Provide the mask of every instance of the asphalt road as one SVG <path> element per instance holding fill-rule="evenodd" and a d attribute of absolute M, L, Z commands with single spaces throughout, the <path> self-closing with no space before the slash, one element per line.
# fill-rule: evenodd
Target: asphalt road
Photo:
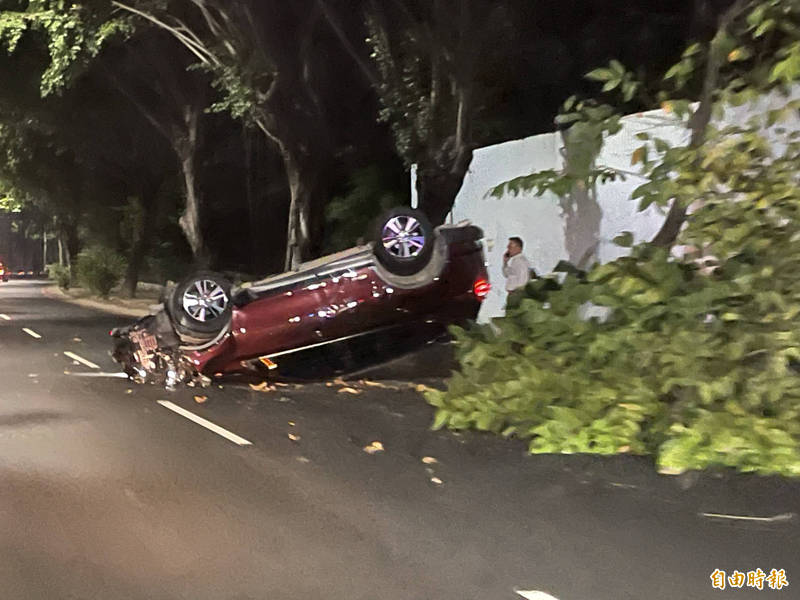
<path fill-rule="evenodd" d="M 118 371 L 109 356 L 108 329 L 125 321 L 43 297 L 38 282 L 0 283 L 0 598 L 18 600 L 83 599 L 224 600 L 341 599 L 449 600 L 522 598 L 516 591 L 543 591 L 560 600 L 586 600 L 796 597 L 800 582 L 800 485 L 775 478 L 732 476 L 669 477 L 656 475 L 647 460 L 625 457 L 604 460 L 573 456 L 525 456 L 523 445 L 487 436 L 428 431 L 432 411 L 414 390 L 371 387 L 356 395 L 322 384 L 282 387 L 268 393 L 229 383 L 200 392 L 208 399 L 198 404 L 191 388 L 169 393 L 103 375 Z M 712 589 L 710 575 L 716 569 L 746 571 L 784 569 L 790 585 L 782 590 Z M 157 402 L 168 401 L 251 443 L 241 446 Z M 702 512 L 741 517 L 794 516 L 773 521 L 708 517 Z M 379 440 L 386 450 L 371 455 L 362 448 Z M 99 368 L 72 360 L 67 351 Z"/>

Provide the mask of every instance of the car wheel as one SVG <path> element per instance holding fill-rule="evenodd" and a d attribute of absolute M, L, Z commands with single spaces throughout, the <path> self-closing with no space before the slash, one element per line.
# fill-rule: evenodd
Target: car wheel
<path fill-rule="evenodd" d="M 374 255 L 387 270 L 397 275 L 407 276 L 415 274 L 424 268 L 430 260 L 434 243 L 432 226 L 426 216 L 419 210 L 407 208 L 395 208 L 379 220 L 374 235 Z"/>
<path fill-rule="evenodd" d="M 232 309 L 231 294 L 232 285 L 224 276 L 208 271 L 200 271 L 180 282 L 170 293 L 165 304 L 174 326 L 178 333 L 197 339 L 210 339 L 219 334 L 230 322 Z"/>

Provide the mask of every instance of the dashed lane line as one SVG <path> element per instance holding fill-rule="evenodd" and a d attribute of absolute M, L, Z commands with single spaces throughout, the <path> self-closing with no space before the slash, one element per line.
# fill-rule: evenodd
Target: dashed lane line
<path fill-rule="evenodd" d="M 180 407 L 168 401 L 158 401 L 159 404 L 172 411 L 219 435 L 240 446 L 248 445 L 252 445 L 251 442 L 227 430 Z"/>
<path fill-rule="evenodd" d="M 28 328 L 22 328 L 23 331 L 27 334 L 36 339 L 41 339 L 42 337 L 41 335 L 32 330 Z"/>
<path fill-rule="evenodd" d="M 551 595 L 544 592 L 531 590 L 529 591 L 515 590 L 518 595 L 528 600 L 559 600 Z"/>
<path fill-rule="evenodd" d="M 68 357 L 90 368 L 99 370 L 100 368 L 98 365 L 86 359 L 85 359 L 74 353 L 66 350 L 63 354 Z"/>

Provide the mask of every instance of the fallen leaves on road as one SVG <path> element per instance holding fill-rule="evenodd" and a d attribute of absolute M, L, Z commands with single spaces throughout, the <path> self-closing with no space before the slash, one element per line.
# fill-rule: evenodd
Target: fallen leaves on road
<path fill-rule="evenodd" d="M 197 395 L 195 396 L 194 397 L 194 401 L 199 404 L 205 403 L 208 399 L 207 396 Z"/>
<path fill-rule="evenodd" d="M 381 389 L 396 390 L 400 390 L 401 388 L 397 386 L 393 385 L 389 385 L 381 382 L 368 380 L 360 380 L 359 383 L 364 386 L 373 387 Z"/>
<path fill-rule="evenodd" d="M 255 391 L 265 392 L 270 391 L 275 391 L 276 388 L 268 383 L 267 381 L 263 381 L 262 383 L 258 384 L 249 384 L 250 388 Z"/>
<path fill-rule="evenodd" d="M 362 393 L 362 391 L 354 388 L 352 387 L 344 387 L 340 389 L 339 388 L 338 393 L 348 393 L 353 395 L 357 395 Z"/>
<path fill-rule="evenodd" d="M 384 447 L 381 442 L 377 441 L 373 441 L 371 444 L 363 448 L 364 452 L 365 452 L 371 455 L 384 451 Z"/>
<path fill-rule="evenodd" d="M 442 485 L 443 483 L 443 482 L 440 478 L 436 477 L 433 477 L 429 480 L 436 485 Z"/>
<path fill-rule="evenodd" d="M 421 461 L 425 464 L 434 464 L 438 463 L 438 461 L 435 457 L 426 456 L 421 459 Z"/>
<path fill-rule="evenodd" d="M 301 438 L 301 436 L 291 433 L 289 433 L 287 434 L 289 439 L 296 442 L 300 440 Z"/>
<path fill-rule="evenodd" d="M 685 469 L 673 467 L 663 467 L 658 470 L 658 474 L 669 475 L 679 475 L 685 472 Z"/>

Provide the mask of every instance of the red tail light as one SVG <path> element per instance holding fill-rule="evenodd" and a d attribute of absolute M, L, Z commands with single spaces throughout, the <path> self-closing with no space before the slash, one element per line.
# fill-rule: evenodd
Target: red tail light
<path fill-rule="evenodd" d="M 477 297 L 482 299 L 486 297 L 489 293 L 491 289 L 491 284 L 487 281 L 483 279 L 478 279 L 473 285 L 473 292 Z"/>

